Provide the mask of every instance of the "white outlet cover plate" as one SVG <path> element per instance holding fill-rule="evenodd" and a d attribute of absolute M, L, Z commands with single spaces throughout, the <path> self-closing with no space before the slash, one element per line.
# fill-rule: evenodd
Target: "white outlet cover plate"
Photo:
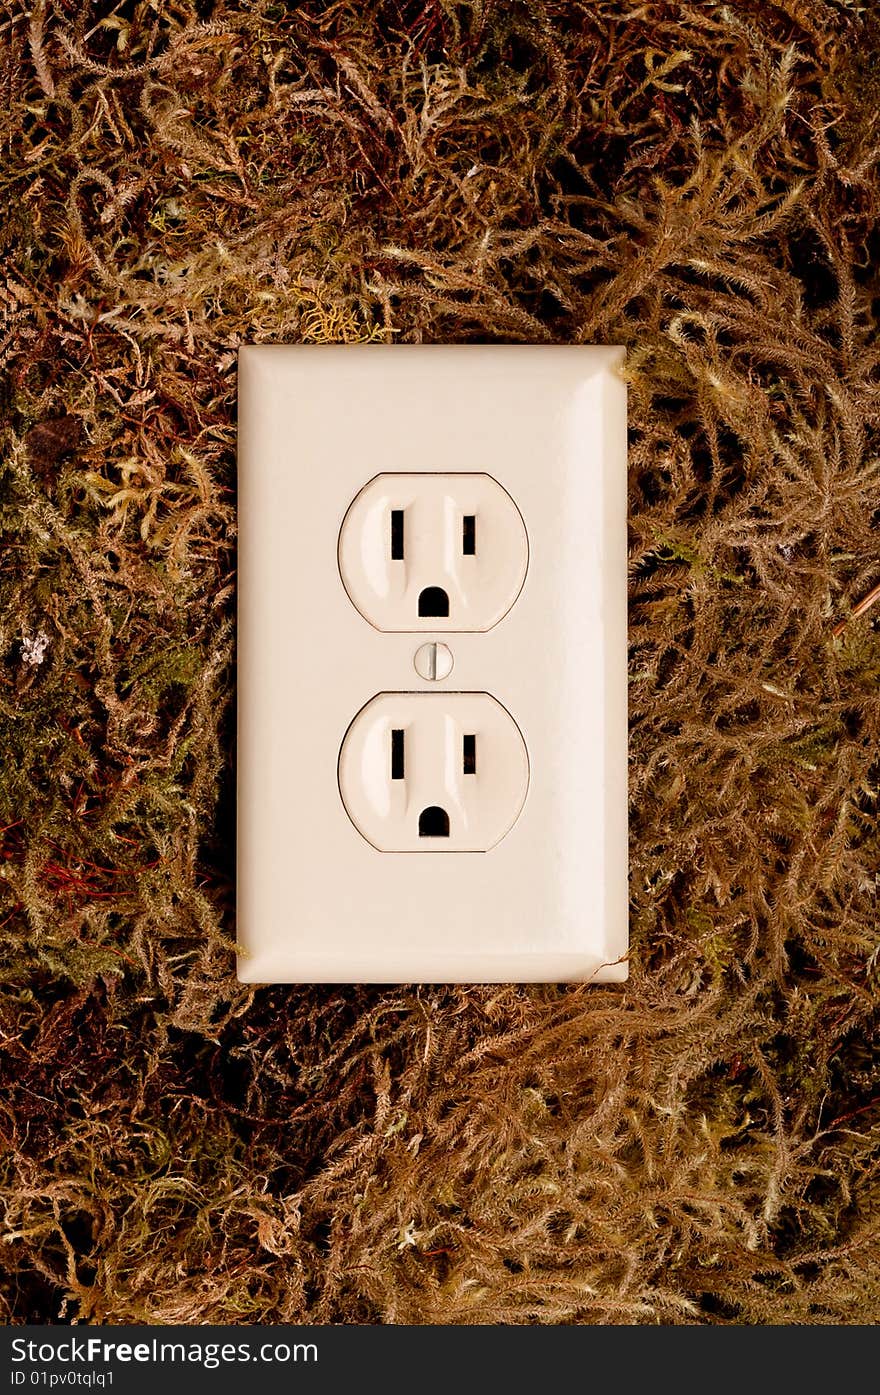
<path fill-rule="evenodd" d="M 239 353 L 238 831 L 237 890 L 238 975 L 244 982 L 407 982 L 624 981 L 628 946 L 627 831 L 626 402 L 622 349 L 614 346 L 246 346 Z M 360 490 L 381 473 L 485 472 L 505 488 L 520 510 L 528 536 L 528 569 L 520 594 L 503 619 L 486 632 L 437 631 L 455 666 L 442 681 L 419 676 L 413 658 L 432 632 L 378 631 L 354 607 L 339 576 L 338 547 L 341 525 Z M 346 812 L 337 780 L 341 745 L 354 716 L 379 693 L 489 692 L 515 717 L 528 751 L 529 785 L 523 808 L 510 831 L 488 852 L 379 852 L 359 833 Z"/>

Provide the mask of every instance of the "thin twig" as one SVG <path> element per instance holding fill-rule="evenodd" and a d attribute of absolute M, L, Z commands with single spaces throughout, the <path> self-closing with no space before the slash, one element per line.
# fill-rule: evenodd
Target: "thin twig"
<path fill-rule="evenodd" d="M 850 614 L 837 622 L 832 631 L 833 636 L 837 637 L 842 633 L 849 621 L 863 614 L 880 599 L 880 584 L 878 584 L 851 609 Z"/>

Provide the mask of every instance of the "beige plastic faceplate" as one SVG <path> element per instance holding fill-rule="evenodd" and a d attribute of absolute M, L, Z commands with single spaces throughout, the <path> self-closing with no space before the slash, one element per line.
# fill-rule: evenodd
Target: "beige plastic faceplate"
<path fill-rule="evenodd" d="M 245 982 L 485 982 L 625 979 L 627 946 L 626 407 L 622 349 L 613 347 L 383 346 L 244 347 L 239 356 L 238 908 L 239 976 Z M 436 631 L 454 661 L 447 678 L 422 678 L 415 657 L 433 631 L 379 631 L 353 606 L 340 575 L 338 552 L 342 524 L 359 493 L 378 475 L 465 472 L 487 474 L 511 496 L 526 527 L 529 565 L 519 596 L 498 623 L 485 631 Z M 338 766 L 343 740 L 357 714 L 381 693 L 489 693 L 511 714 L 526 744 L 529 775 L 525 801 L 512 827 L 489 852 L 379 852 L 357 831 L 339 793 Z"/>

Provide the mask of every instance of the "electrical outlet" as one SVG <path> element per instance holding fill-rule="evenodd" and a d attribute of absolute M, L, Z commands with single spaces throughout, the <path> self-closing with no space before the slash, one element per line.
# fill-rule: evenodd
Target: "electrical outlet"
<path fill-rule="evenodd" d="M 488 852 L 512 829 L 525 802 L 529 778 L 528 754 L 520 730 L 509 712 L 489 693 L 383 693 L 370 701 L 354 719 L 341 745 L 338 774 L 341 797 L 353 824 L 374 849 L 384 852 Z"/>
<path fill-rule="evenodd" d="M 522 589 L 528 567 L 528 537 L 521 514 L 508 493 L 486 473 L 384 474 L 370 481 L 356 497 L 346 515 L 339 537 L 339 568 L 346 591 L 359 612 L 377 629 L 387 631 L 487 631 L 496 625 L 510 609 Z"/>
<path fill-rule="evenodd" d="M 623 980 L 627 974 L 626 724 L 626 408 L 620 348 L 502 346 L 246 347 L 239 357 L 239 620 L 238 899 L 239 976 L 244 982 L 325 982 Z"/>

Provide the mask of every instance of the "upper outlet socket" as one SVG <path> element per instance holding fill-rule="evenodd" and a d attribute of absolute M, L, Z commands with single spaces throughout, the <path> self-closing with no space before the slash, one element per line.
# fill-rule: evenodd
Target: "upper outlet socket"
<path fill-rule="evenodd" d="M 383 473 L 373 478 L 356 497 L 347 511 L 340 531 L 338 553 L 340 576 L 353 605 L 376 629 L 384 631 L 488 631 L 511 609 L 524 584 L 529 558 L 528 538 L 520 511 L 507 491 L 486 473 Z"/>

